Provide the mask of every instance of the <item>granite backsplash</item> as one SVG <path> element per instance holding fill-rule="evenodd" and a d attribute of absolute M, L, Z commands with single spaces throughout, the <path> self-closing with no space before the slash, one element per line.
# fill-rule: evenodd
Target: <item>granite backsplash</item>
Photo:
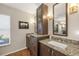
<path fill-rule="evenodd" d="M 65 38 L 60 37 L 52 36 L 52 40 L 53 40 L 64 43 L 71 44 L 79 45 L 79 41 L 74 40 Z"/>

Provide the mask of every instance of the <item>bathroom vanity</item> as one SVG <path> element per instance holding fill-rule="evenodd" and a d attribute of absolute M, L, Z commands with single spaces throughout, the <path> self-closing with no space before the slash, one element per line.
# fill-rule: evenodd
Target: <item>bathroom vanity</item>
<path fill-rule="evenodd" d="M 73 56 L 77 55 L 75 56 L 79 55 L 79 46 L 78 48 L 79 44 L 79 41 L 77 41 L 65 38 L 58 37 L 52 36 L 51 40 L 49 39 L 49 35 L 40 35 L 32 34 L 28 34 L 30 35 L 26 35 L 26 43 L 27 41 L 26 46 L 30 51 L 31 56 Z"/>
<path fill-rule="evenodd" d="M 52 55 L 52 56 L 78 56 L 79 55 L 79 48 L 78 47 L 79 46 L 79 41 L 71 40 L 71 39 L 67 39 L 67 38 L 60 38 L 60 37 L 55 37 L 54 35 L 53 38 L 51 40 L 50 39 L 41 40 L 39 42 L 40 45 L 39 45 L 39 50 L 40 50 L 39 53 L 40 53 L 40 55 L 45 56 L 47 55 L 49 56 L 49 55 L 51 56 Z M 48 54 L 45 53 L 47 50 Z M 43 51 L 41 51 L 42 49 Z M 41 52 L 40 52 L 41 51 Z"/>
<path fill-rule="evenodd" d="M 39 43 L 39 55 L 42 56 L 67 56 L 63 53 L 62 53 L 59 51 L 55 49 L 53 48 L 55 47 L 51 47 L 49 46 L 50 44 L 45 42 L 47 40 L 41 40 Z M 49 42 L 48 40 L 47 42 Z M 46 44 L 45 45 L 45 43 L 46 43 Z M 51 46 L 52 46 L 53 45 L 51 45 Z"/>
<path fill-rule="evenodd" d="M 54 49 L 42 43 L 41 42 L 40 40 L 39 47 L 39 56 L 65 56 L 65 54 L 61 53 L 61 52 Z"/>

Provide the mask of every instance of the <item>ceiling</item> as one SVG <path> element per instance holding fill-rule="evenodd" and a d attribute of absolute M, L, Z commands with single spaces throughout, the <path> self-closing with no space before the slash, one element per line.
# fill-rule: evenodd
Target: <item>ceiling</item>
<path fill-rule="evenodd" d="M 20 10 L 25 12 L 27 12 L 31 14 L 36 14 L 36 9 L 41 5 L 41 3 L 4 3 L 4 5 L 10 6 L 9 7 L 12 7 Z M 45 3 L 46 5 L 48 5 L 49 9 L 50 12 L 52 10 L 52 7 L 54 3 Z M 51 13 L 51 12 L 50 13 Z"/>
<path fill-rule="evenodd" d="M 33 14 L 37 13 L 36 12 L 36 10 L 40 5 L 42 3 L 4 3 L 4 5 L 8 5 L 7 6 L 15 8 L 20 10 L 26 12 Z"/>

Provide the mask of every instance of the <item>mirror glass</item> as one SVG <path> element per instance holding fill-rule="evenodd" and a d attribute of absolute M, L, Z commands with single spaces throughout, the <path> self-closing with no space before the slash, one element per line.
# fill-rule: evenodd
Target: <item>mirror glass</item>
<path fill-rule="evenodd" d="M 61 4 L 55 4 L 53 7 L 53 13 L 54 17 L 53 24 L 54 25 L 53 28 L 53 34 L 58 35 L 68 36 L 67 35 L 67 6 L 66 8 L 67 4 L 63 3 L 59 3 Z"/>

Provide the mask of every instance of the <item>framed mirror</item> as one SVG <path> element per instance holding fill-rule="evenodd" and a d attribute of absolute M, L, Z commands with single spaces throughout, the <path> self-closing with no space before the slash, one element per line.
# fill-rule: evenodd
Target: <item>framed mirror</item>
<path fill-rule="evenodd" d="M 53 10 L 53 33 L 54 35 L 67 36 L 67 19 L 68 21 L 67 12 L 67 4 L 65 3 L 56 3 L 55 5 L 54 3 Z"/>

